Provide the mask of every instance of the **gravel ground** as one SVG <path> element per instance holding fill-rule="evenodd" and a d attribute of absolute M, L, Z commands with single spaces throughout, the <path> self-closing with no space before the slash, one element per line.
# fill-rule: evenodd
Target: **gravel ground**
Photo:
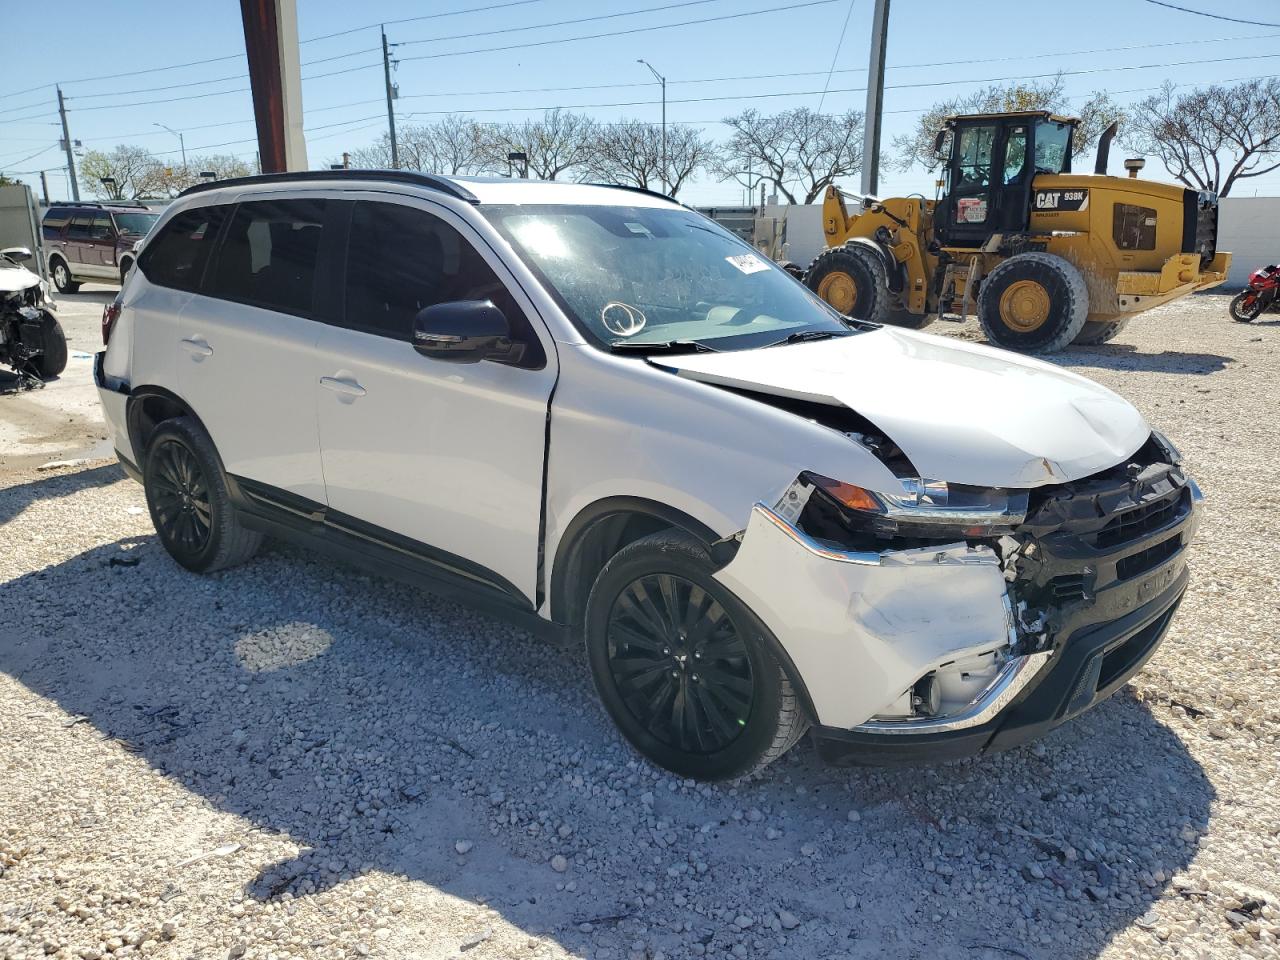
<path fill-rule="evenodd" d="M 1120 390 L 1178 442 L 1209 499 L 1189 594 L 1165 644 L 1134 682 L 1109 702 L 1036 744 L 998 756 L 928 768 L 848 771 L 823 768 L 806 742 L 751 783 L 701 787 L 653 770 L 620 743 L 595 698 L 581 653 L 432 597 L 280 546 L 247 565 L 206 579 L 183 572 L 161 552 L 145 515 L 142 491 L 110 463 L 0 475 L 0 957 L 256 957 L 579 957 L 1018 958 L 1280 956 L 1280 802 L 1277 798 L 1278 648 L 1276 411 L 1280 323 L 1231 324 L 1222 296 L 1200 296 L 1138 319 L 1114 346 L 1066 353 L 1058 361 Z M 973 337 L 973 326 L 938 325 L 938 332 Z"/>

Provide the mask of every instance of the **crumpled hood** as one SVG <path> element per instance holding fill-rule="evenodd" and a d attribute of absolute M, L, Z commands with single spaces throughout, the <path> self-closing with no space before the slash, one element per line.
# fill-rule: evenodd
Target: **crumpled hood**
<path fill-rule="evenodd" d="M 904 451 L 924 478 L 982 486 L 1029 487 L 1078 479 L 1112 466 L 1134 453 L 1146 440 L 1151 430 L 1134 406 L 1110 390 L 1049 363 L 981 345 L 889 327 L 845 337 L 754 350 L 651 358 L 651 362 L 698 381 L 848 407 L 873 423 Z"/>
<path fill-rule="evenodd" d="M 39 284 L 40 277 L 22 265 L 16 265 L 7 261 L 0 261 L 0 293 L 12 293 L 22 291 Z"/>

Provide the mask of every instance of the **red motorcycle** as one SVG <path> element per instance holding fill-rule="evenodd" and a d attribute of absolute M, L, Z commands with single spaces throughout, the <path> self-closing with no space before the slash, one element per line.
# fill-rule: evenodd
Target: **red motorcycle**
<path fill-rule="evenodd" d="M 1280 266 L 1269 265 L 1251 273 L 1247 288 L 1233 298 L 1229 306 L 1229 311 L 1234 321 L 1247 323 L 1255 320 L 1262 312 L 1275 306 L 1280 289 Z"/>

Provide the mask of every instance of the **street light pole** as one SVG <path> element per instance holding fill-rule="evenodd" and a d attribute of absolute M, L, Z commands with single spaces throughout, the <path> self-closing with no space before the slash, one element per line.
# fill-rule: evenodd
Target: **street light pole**
<path fill-rule="evenodd" d="M 660 83 L 661 87 L 662 108 L 661 113 L 661 145 L 662 179 L 665 192 L 669 192 L 667 144 L 666 99 L 666 78 L 644 59 L 638 59 L 637 62 L 646 66 Z"/>
<path fill-rule="evenodd" d="M 154 125 L 163 129 L 176 136 L 180 142 L 180 148 L 183 168 L 187 168 L 187 161 L 185 153 L 185 143 L 183 133 L 175 130 L 161 123 L 155 122 Z"/>

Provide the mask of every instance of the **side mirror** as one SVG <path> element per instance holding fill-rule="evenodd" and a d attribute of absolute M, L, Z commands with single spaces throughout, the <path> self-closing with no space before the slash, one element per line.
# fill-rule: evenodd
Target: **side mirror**
<path fill-rule="evenodd" d="M 25 247 L 11 247 L 0 250 L 0 256 L 8 259 L 16 263 L 20 263 L 32 259 L 33 255 L 30 249 Z"/>
<path fill-rule="evenodd" d="M 413 346 L 416 351 L 425 356 L 450 362 L 471 363 L 487 360 L 512 363 L 520 360 L 524 353 L 524 344 L 512 342 L 510 323 L 501 310 L 489 300 L 468 300 L 441 303 L 424 308 L 415 316 L 413 330 Z"/>
<path fill-rule="evenodd" d="M 936 157 L 941 158 L 946 135 L 946 128 L 938 130 L 933 145 L 933 152 Z"/>

